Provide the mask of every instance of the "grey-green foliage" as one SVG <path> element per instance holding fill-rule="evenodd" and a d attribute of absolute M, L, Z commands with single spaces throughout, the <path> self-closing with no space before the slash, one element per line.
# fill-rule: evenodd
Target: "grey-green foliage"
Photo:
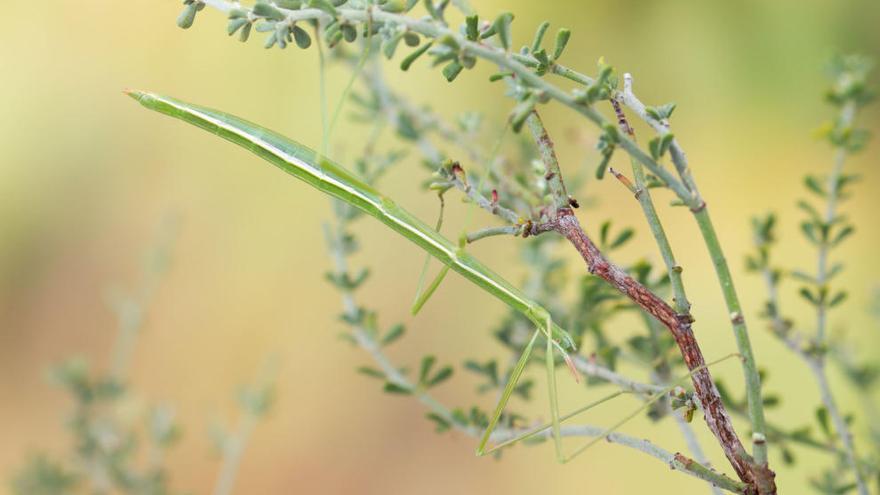
<path fill-rule="evenodd" d="M 229 34 L 241 31 L 244 42 L 252 28 L 266 33 L 265 46 L 285 48 L 291 43 L 307 49 L 314 39 L 333 49 L 334 56 L 350 64 L 353 58 L 345 48 L 358 40 L 389 59 L 399 57 L 402 71 L 426 57 L 450 83 L 483 58 L 504 67 L 489 80 L 509 82 L 507 93 L 516 100 L 507 123 L 518 132 L 535 109 L 553 99 L 571 107 L 599 126 L 597 178 L 603 178 L 615 150 L 623 149 L 650 170 L 645 186 L 670 188 L 696 215 L 706 208 L 694 190 L 682 153 L 669 131 L 647 141 L 649 154 L 644 152 L 614 124 L 595 113 L 594 105 L 622 95 L 617 73 L 601 59 L 592 79 L 560 66 L 558 62 L 572 38 L 567 29 L 558 30 L 552 48 L 545 45 L 549 23 L 540 24 L 531 44 L 516 51 L 511 34 L 512 13 L 482 19 L 459 2 L 425 0 L 424 5 L 430 21 L 384 15 L 410 12 L 418 2 L 352 0 L 335 2 L 319 1 L 267 2 L 260 0 L 251 8 L 236 5 L 230 12 Z M 377 74 L 366 70 L 363 90 L 354 93 L 358 121 L 391 125 L 405 148 L 416 142 L 428 168 L 434 172 L 423 184 L 441 197 L 453 188 L 478 191 L 467 199 L 483 207 L 507 209 L 522 218 L 521 226 L 542 219 L 549 188 L 542 169 L 529 166 L 536 154 L 510 164 L 497 161 L 495 154 L 473 149 L 462 136 L 474 130 L 445 128 L 425 110 L 408 105 L 385 87 Z M 553 240 L 542 237 L 522 246 L 528 272 L 524 283 L 527 293 L 563 323 L 578 347 L 591 349 L 590 360 L 613 372 L 622 357 L 644 363 L 651 371 L 651 379 L 666 384 L 682 364 L 671 336 L 647 317 L 644 331 L 623 341 L 606 332 L 606 325 L 618 313 L 636 310 L 634 303 L 594 277 L 578 277 L 576 298 L 568 298 L 561 289 L 569 271 L 556 253 Z M 365 375 L 382 379 L 384 391 L 398 395 L 417 395 L 453 376 L 453 367 L 443 366 L 437 371 L 437 358 L 429 355 L 413 363 L 416 370 L 399 369 L 392 373 L 368 365 L 358 368 Z M 343 335 L 354 344 L 368 347 L 390 345 L 404 334 L 400 324 L 384 329 L 374 311 L 354 305 L 345 309 L 341 318 L 353 330 Z M 863 105 L 870 100 L 864 60 L 850 57 L 835 62 L 836 85 L 827 96 L 835 106 Z M 843 218 L 822 219 L 816 207 L 805 201 L 802 206 L 809 216 L 801 228 L 811 243 L 831 250 L 855 231 Z M 794 462 L 793 443 L 840 455 L 839 450 L 806 429 L 768 425 L 766 438 L 781 448 L 784 460 Z M 482 356 L 466 360 L 463 367 L 479 377 L 479 393 L 501 390 L 508 381 L 510 361 Z M 533 321 L 513 310 L 493 329 L 494 338 L 515 357 L 523 350 Z M 466 405 L 443 415 L 434 410 L 427 415 L 440 431 L 487 426 L 489 416 L 476 405 Z M 775 219 L 770 217 L 755 221 L 757 252 L 749 261 L 750 268 L 766 271 L 771 282 L 778 283 L 784 272 L 768 267 Z M 346 259 L 357 247 L 348 225 L 359 216 L 353 207 L 337 204 L 338 230 L 330 229 L 330 248 Z M 840 270 L 833 267 L 821 283 L 800 277 L 807 283 L 799 292 L 817 307 L 831 309 L 845 302 L 845 292 L 829 289 L 828 283 Z M 837 120 L 823 131 L 833 146 L 848 154 L 863 148 L 868 134 Z M 749 403 L 732 395 L 719 383 L 723 400 L 734 413 L 754 418 L 755 405 L 771 408 L 780 402 L 779 396 L 768 392 L 760 402 L 753 399 L 758 394 L 750 387 Z M 358 161 L 359 173 L 371 183 L 402 156 L 396 149 L 384 156 L 371 151 Z M 368 281 L 368 269 L 353 272 L 338 267 L 326 278 L 349 298 Z M 656 275 L 648 262 L 639 261 L 626 268 L 640 281 L 655 292 L 664 293 L 669 282 L 667 273 Z M 696 407 L 686 392 L 652 406 L 648 415 L 658 420 L 668 415 L 670 407 L 681 409 L 688 420 Z M 843 174 L 830 191 L 818 177 L 808 177 L 804 183 L 817 196 L 844 198 L 854 178 Z M 615 230 L 608 222 L 600 228 L 600 245 L 605 252 L 613 251 L 633 237 L 632 229 Z M 644 107 L 645 122 L 667 124 L 676 107 L 674 103 Z M 582 84 L 568 94 L 535 79 L 553 72 Z M 440 140 L 483 165 L 463 169 L 444 148 L 430 144 Z M 766 310 L 775 332 L 786 337 L 792 323 L 780 317 L 771 303 Z M 444 30 L 450 23 L 447 8 L 457 4 L 465 17 L 457 32 Z M 828 493 L 849 488 L 839 477 L 827 476 L 816 484 Z M 872 380 L 872 372 L 850 367 L 848 373 L 858 383 Z M 529 399 L 531 382 L 523 379 L 514 392 L 519 399 Z M 507 410 L 501 424 L 512 428 L 525 418 Z M 680 181 L 659 164 L 669 155 L 680 172 Z M 818 408 L 815 417 L 822 430 L 828 430 L 828 411 Z M 825 343 L 817 343 L 808 353 L 826 353 Z M 711 252 L 724 261 L 719 246 L 708 245 Z M 184 7 L 186 16 L 199 10 L 190 2 Z M 728 305 L 739 305 L 735 295 L 726 295 Z M 605 381 L 592 375 L 586 382 L 591 385 Z M 506 64 L 510 59 L 527 68 Z M 506 231 L 517 235 L 525 229 Z"/>
<path fill-rule="evenodd" d="M 451 130 L 421 110 L 407 105 L 374 81 L 377 74 L 367 75 L 366 93 L 353 92 L 357 121 L 375 123 L 393 115 L 389 123 L 405 142 L 419 142 L 426 164 L 435 174 L 424 184 L 442 195 L 457 184 L 478 188 L 496 203 L 517 210 L 524 219 L 539 221 L 548 185 L 541 166 L 503 167 L 482 151 L 467 147 L 466 153 L 488 163 L 484 170 L 473 168 L 466 171 L 437 148 L 426 148 L 426 143 L 438 137 L 457 146 L 470 140 L 461 137 L 476 130 L 473 116 L 462 119 L 461 129 Z M 295 30 L 304 26 L 315 29 L 338 58 L 346 62 L 357 58 L 346 55 L 345 46 L 361 35 L 369 35 L 365 44 L 379 44 L 380 50 L 370 50 L 391 59 L 403 42 L 414 49 L 400 62 L 403 71 L 426 53 L 450 83 L 465 69 L 472 69 L 477 59 L 449 34 L 428 40 L 405 25 L 369 18 L 356 23 L 340 14 L 335 7 L 364 8 L 367 3 L 354 1 L 331 6 L 305 2 L 292 7 L 258 1 L 251 10 L 236 7 L 230 11 L 230 34 L 255 23 L 257 31 L 268 32 L 266 46 L 284 48 L 296 37 Z M 556 249 L 554 239 L 541 238 L 522 247 L 531 276 L 525 281 L 532 295 L 549 308 L 558 319 L 571 322 L 570 329 L 577 345 L 589 340 L 595 352 L 591 359 L 615 371 L 619 353 L 631 353 L 663 369 L 666 377 L 681 362 L 667 333 L 633 337 L 621 345 L 605 334 L 604 325 L 616 313 L 635 308 L 634 304 L 599 280 L 582 275 L 575 302 L 561 303 L 561 289 L 567 272 L 558 256 L 548 254 Z M 383 331 L 374 311 L 356 305 L 345 310 L 340 318 L 354 330 L 342 335 L 349 341 L 362 344 L 358 337 L 387 346 L 404 334 L 400 324 Z M 385 392 L 408 395 L 437 385 L 453 375 L 449 365 L 432 375 L 435 357 L 423 357 L 418 375 L 409 386 L 369 365 L 357 368 L 362 374 L 383 379 Z M 468 40 L 496 41 L 506 49 L 510 49 L 512 15 L 506 12 L 487 22 L 469 14 L 462 29 Z M 495 338 L 514 356 L 522 351 L 534 322 L 513 310 L 494 331 Z M 343 257 L 351 256 L 358 247 L 347 225 L 361 215 L 349 205 L 334 203 L 340 226 L 328 234 L 331 251 Z M 533 55 L 538 73 L 544 72 L 563 54 L 572 34 L 566 29 L 559 30 L 549 54 L 542 46 L 548 24 L 540 26 L 531 49 L 525 48 L 521 53 Z M 617 78 L 610 66 L 600 61 L 596 80 L 575 94 L 578 102 L 588 105 L 607 98 L 617 89 Z M 518 101 L 508 122 L 516 132 L 536 106 L 549 101 L 543 92 L 526 85 L 514 85 L 512 91 Z M 429 417 L 441 429 L 488 425 L 487 413 L 475 405 L 454 409 L 448 418 L 430 412 Z M 466 368 L 486 378 L 479 391 L 500 390 L 507 382 L 511 369 L 497 360 L 482 361 L 469 360 Z M 387 167 L 403 156 L 393 151 L 385 156 L 367 154 L 357 162 L 358 173 L 372 183 Z M 349 296 L 367 282 L 369 270 L 341 271 L 337 270 L 326 275 L 327 280 Z M 655 291 L 664 291 L 668 280 L 665 275 L 654 276 L 649 262 L 639 261 L 630 268 L 640 281 Z M 633 236 L 632 228 L 613 231 L 609 221 L 602 228 L 600 242 L 607 253 L 619 248 Z M 607 125 L 603 133 L 605 163 L 620 140 L 616 126 Z M 320 24 L 314 19 L 299 20 L 294 12 L 300 8 L 318 7 L 331 17 Z M 433 20 L 445 23 L 447 2 L 427 2 L 426 7 Z M 513 392 L 522 399 L 528 399 L 532 381 L 524 380 Z M 415 5 L 412 1 L 401 9 L 381 2 L 379 8 L 389 12 L 407 11 Z M 522 417 L 513 412 L 506 412 L 501 424 L 511 426 Z M 651 413 L 657 420 L 667 413 L 661 400 Z M 525 163 L 532 164 L 535 151 L 529 146 Z M 497 184 L 491 191 L 482 189 L 485 182 Z M 666 106 L 661 109 L 667 119 L 673 107 Z M 599 377 L 588 380 L 591 385 L 603 382 Z M 293 16 L 277 8 L 293 8 Z M 510 76 L 502 72 L 494 81 Z"/>
<path fill-rule="evenodd" d="M 869 136 L 868 130 L 856 127 L 855 113 L 874 99 L 875 94 L 867 82 L 872 64 L 865 56 L 835 56 L 828 65 L 832 84 L 826 92 L 826 100 L 839 114 L 820 128 L 817 136 L 829 144 L 835 154 L 835 163 L 829 175 L 805 175 L 804 183 L 808 196 L 797 201 L 797 205 L 804 215 L 799 228 L 807 243 L 819 253 L 819 269 L 781 268 L 775 264 L 771 255 L 777 241 L 778 217 L 772 213 L 752 219 L 753 240 L 756 250 L 746 258 L 746 269 L 762 274 L 772 296 L 766 301 L 762 316 L 768 320 L 771 331 L 806 360 L 821 365 L 829 358 L 849 380 L 850 385 L 867 401 L 880 389 L 880 368 L 876 363 L 856 360 L 847 342 L 841 339 L 829 339 L 824 334 L 826 315 L 833 309 L 845 307 L 848 291 L 840 287 L 838 277 L 847 265 L 842 261 L 830 262 L 838 247 L 855 233 L 855 225 L 837 207 L 850 198 L 859 179 L 859 174 L 844 172 L 844 159 L 863 150 Z M 838 455 L 834 463 L 819 475 L 811 478 L 811 485 L 822 494 L 842 494 L 855 490 L 858 484 L 849 478 L 845 452 L 837 451 L 840 433 L 832 423 L 827 403 L 815 406 L 811 425 L 792 427 L 774 432 L 774 443 L 780 448 L 787 463 L 793 463 L 796 458 L 793 447 L 799 445 L 820 449 L 829 449 Z M 796 293 L 817 311 L 819 318 L 819 333 L 816 337 L 804 336 L 803 327 L 810 324 L 801 318 L 787 317 L 780 308 L 781 295 L 776 295 L 786 282 L 796 284 Z M 880 476 L 880 450 L 876 449 L 859 461 L 862 474 L 870 478 Z M 878 430 L 876 411 L 868 410 L 863 416 L 873 436 Z M 843 420 L 853 428 L 865 428 L 851 414 Z"/>
<path fill-rule="evenodd" d="M 167 242 L 162 242 L 151 254 L 147 261 L 142 286 L 130 297 L 115 302 L 119 324 L 115 354 L 112 358 L 114 369 L 105 371 L 94 369 L 85 358 L 71 358 L 52 368 L 50 375 L 52 381 L 67 392 L 73 403 L 72 409 L 66 413 L 65 423 L 70 437 L 70 454 L 62 457 L 42 453 L 33 455 L 11 481 L 14 494 L 128 493 L 157 495 L 175 493 L 171 488 L 168 469 L 164 462 L 164 453 L 178 441 L 181 432 L 172 407 L 165 404 L 155 405 L 133 419 L 123 412 L 136 394 L 123 374 L 129 363 L 122 363 L 129 358 L 129 345 L 139 331 L 143 313 L 153 290 L 153 284 L 167 267 Z M 151 460 L 145 464 L 140 458 L 148 450 Z"/>
<path fill-rule="evenodd" d="M 163 226 L 161 238 L 146 260 L 141 285 L 129 297 L 117 297 L 112 302 L 118 318 L 117 342 L 110 360 L 112 365 L 109 370 L 97 369 L 82 357 L 70 358 L 50 369 L 50 381 L 67 391 L 73 405 L 58 421 L 64 421 L 69 438 L 67 452 L 63 455 L 40 452 L 31 454 L 23 466 L 13 476 L 10 482 L 12 493 L 20 495 L 101 494 L 161 495 L 179 493 L 171 487 L 172 471 L 165 461 L 166 453 L 180 441 L 181 431 L 173 405 L 162 403 L 154 404 L 134 415 L 130 413 L 140 394 L 125 374 L 133 345 L 141 328 L 155 285 L 169 266 L 170 235 L 175 227 L 170 223 Z M 271 386 L 257 384 L 242 388 L 240 405 L 244 414 L 257 418 L 264 416 L 272 405 Z"/>

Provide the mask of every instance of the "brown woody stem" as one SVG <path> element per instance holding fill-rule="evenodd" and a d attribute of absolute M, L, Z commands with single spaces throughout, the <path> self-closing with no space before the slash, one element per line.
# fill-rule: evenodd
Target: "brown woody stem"
<path fill-rule="evenodd" d="M 540 230 L 553 230 L 566 237 L 582 256 L 590 272 L 606 281 L 665 326 L 671 333 L 679 348 L 687 368 L 692 371 L 701 367 L 692 377 L 694 389 L 704 411 L 705 420 L 740 479 L 750 484 L 754 482 L 753 465 L 736 433 L 709 371 L 705 367 L 705 360 L 693 333 L 690 315 L 680 315 L 664 301 L 613 263 L 607 260 L 590 238 L 585 233 L 576 217 L 569 208 L 558 210 L 556 219 L 541 227 Z"/>

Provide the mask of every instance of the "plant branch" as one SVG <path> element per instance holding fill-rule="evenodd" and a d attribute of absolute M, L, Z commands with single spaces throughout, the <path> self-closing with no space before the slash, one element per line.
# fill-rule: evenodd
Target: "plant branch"
<path fill-rule="evenodd" d="M 750 417 L 752 421 L 755 461 L 744 462 L 747 456 L 744 452 L 737 452 L 733 443 L 728 444 L 726 453 L 737 469 L 738 474 L 754 486 L 758 493 L 775 493 L 773 474 L 766 466 L 766 439 L 759 377 L 737 294 L 733 286 L 732 278 L 704 202 L 698 194 L 694 194 L 684 178 L 680 180 L 642 150 L 627 136 L 620 136 L 617 145 L 646 167 L 680 198 L 693 211 L 713 261 L 731 317 L 738 347 L 743 359 L 743 366 L 748 392 Z M 416 19 L 371 8 L 367 10 L 337 8 L 334 15 L 318 9 L 285 10 L 286 21 L 292 24 L 297 21 L 310 20 L 329 21 L 334 18 L 355 23 L 373 22 L 404 26 L 411 31 L 435 39 L 451 39 L 460 49 L 460 53 L 484 59 L 510 71 L 529 87 L 539 92 L 542 98 L 555 100 L 577 112 L 601 128 L 607 128 L 611 124 L 596 109 L 562 89 L 547 82 L 523 62 L 523 57 L 484 43 L 471 41 L 463 34 L 440 23 L 425 19 Z M 584 234 L 571 214 L 560 217 L 557 228 L 571 234 L 569 240 L 575 243 L 583 240 L 577 233 Z M 221 0 L 206 0 L 208 4 L 227 11 L 233 6 Z M 712 428 L 722 442 L 736 438 L 735 433 L 728 439 L 728 432 Z M 722 418 L 713 418 L 715 426 L 726 424 L 715 421 Z M 696 382 L 703 373 L 694 376 Z M 681 169 L 679 160 L 676 164 L 677 169 Z M 578 229 L 567 229 L 576 225 Z M 710 391 L 703 386 L 704 393 Z"/>
<path fill-rule="evenodd" d="M 631 379 L 595 362 L 588 358 L 581 355 L 571 357 L 576 369 L 581 373 L 587 376 L 601 379 L 611 383 L 623 390 L 629 391 L 643 395 L 652 395 L 663 392 L 666 387 L 641 382 Z"/>
<path fill-rule="evenodd" d="M 677 171 L 686 187 L 691 193 L 696 205 L 689 205 L 697 223 L 713 263 L 729 313 L 738 349 L 743 358 L 743 368 L 748 399 L 749 415 L 753 432 L 753 452 L 755 463 L 767 467 L 766 423 L 764 416 L 760 380 L 744 317 L 732 277 L 705 202 L 702 198 L 690 172 L 686 156 L 674 137 L 670 145 L 670 154 Z M 622 101 L 662 136 L 670 132 L 669 122 L 656 120 L 648 114 L 646 108 L 635 95 L 632 88 L 633 84 L 631 74 L 624 74 L 624 91 L 619 96 Z"/>
<path fill-rule="evenodd" d="M 636 190 L 634 194 L 641 207 L 666 267 L 673 291 L 673 301 L 679 314 L 685 315 L 689 314 L 690 308 L 682 280 L 682 268 L 676 262 L 671 246 L 653 202 L 650 191 L 646 184 L 646 176 L 642 164 L 632 158 L 631 162 Z M 632 140 L 636 140 L 635 134 L 616 98 L 611 98 L 611 103 L 617 116 L 621 131 L 629 135 Z"/>
<path fill-rule="evenodd" d="M 711 466 L 690 423 L 674 412 L 671 413 L 694 459 L 701 464 L 711 469 Z M 712 484 L 710 488 L 713 495 L 720 495 L 720 491 L 716 485 Z"/>
<path fill-rule="evenodd" d="M 567 193 L 553 143 L 537 111 L 533 110 L 526 119 L 526 123 L 537 145 L 538 150 L 542 160 L 545 165 L 545 173 L 544 177 L 548 184 L 553 204 L 553 211 L 568 207 L 576 203 Z"/>
<path fill-rule="evenodd" d="M 703 408 L 707 424 L 721 446 L 727 458 L 742 480 L 753 486 L 762 474 L 756 472 L 760 468 L 753 464 L 744 449 L 735 431 L 718 392 L 693 333 L 690 319 L 681 317 L 674 309 L 620 268 L 607 260 L 583 230 L 571 209 L 562 209 L 554 221 L 543 227 L 556 231 L 568 239 L 582 256 L 591 274 L 599 276 L 664 325 L 672 334 L 679 348 L 688 369 L 695 372 L 692 377 L 695 392 Z"/>
<path fill-rule="evenodd" d="M 672 334 L 689 370 L 693 372 L 692 379 L 695 391 L 703 407 L 706 421 L 740 478 L 748 483 L 758 485 L 758 477 L 764 476 L 748 457 L 734 429 L 713 381 L 691 327 L 693 319 L 689 314 L 678 313 L 659 297 L 630 276 L 623 270 L 607 260 L 583 230 L 572 210 L 567 206 L 558 209 L 551 220 L 530 230 L 536 233 L 554 231 L 564 236 L 574 246 L 584 259 L 590 272 L 603 279 L 664 325 Z M 547 175 L 554 174 L 560 185 L 557 190 L 562 189 L 563 179 L 552 149 L 553 145 L 538 117 L 529 123 L 544 162 Z M 529 119 L 538 116 L 534 111 Z"/>
<path fill-rule="evenodd" d="M 608 434 L 606 428 L 589 425 L 562 426 L 560 432 L 563 437 L 596 437 L 604 435 L 609 443 L 614 443 L 640 451 L 663 462 L 672 468 L 734 493 L 747 493 L 747 486 L 711 469 L 705 465 L 680 454 L 667 451 L 647 440 L 615 432 Z M 482 433 L 477 428 L 460 423 L 448 408 L 434 398 L 425 390 L 415 386 L 384 353 L 380 344 L 373 338 L 372 333 L 360 323 L 352 326 L 352 334 L 358 346 L 367 352 L 389 381 L 405 389 L 413 391 L 413 396 L 428 409 L 451 425 L 454 429 L 477 439 Z M 641 384 L 589 362 L 580 356 L 575 356 L 575 364 L 582 373 L 602 378 L 634 392 L 649 394 L 663 392 L 663 387 Z M 337 216 L 338 230 L 334 233 L 327 229 L 328 244 L 337 274 L 349 274 L 346 254 L 340 247 L 339 236 L 343 235 L 342 227 L 343 217 Z M 492 435 L 492 442 L 500 442 L 517 437 L 531 430 L 527 428 L 518 429 L 498 428 Z M 347 315 L 355 317 L 358 310 L 352 289 L 341 289 L 344 310 Z M 551 432 L 547 429 L 534 435 L 539 438 L 550 438 Z"/>
<path fill-rule="evenodd" d="M 840 183 L 843 169 L 848 153 L 844 146 L 840 146 L 835 153 L 834 163 L 827 181 L 827 200 L 824 221 L 826 225 L 832 225 L 837 215 L 836 209 L 839 197 Z M 831 242 L 824 237 L 818 248 L 816 282 L 819 287 L 824 287 L 828 281 L 829 276 L 828 257 L 831 246 Z M 817 343 L 821 345 L 826 341 L 827 313 L 827 303 L 817 305 Z M 850 128 L 854 122 L 856 111 L 856 102 L 848 102 L 841 111 L 838 125 L 843 128 Z"/>
<path fill-rule="evenodd" d="M 518 226 L 510 225 L 512 226 L 489 227 L 467 234 L 466 239 L 467 243 L 472 243 L 485 238 L 493 236 L 506 235 L 519 236 L 522 232 L 522 226 Z"/>
<path fill-rule="evenodd" d="M 822 402 L 832 422 L 843 449 L 843 457 L 855 476 L 856 486 L 860 495 L 868 495 L 868 488 L 861 469 L 851 431 L 835 400 L 829 384 L 826 371 L 827 339 L 827 314 L 829 304 L 824 296 L 816 304 L 816 317 L 817 325 L 816 338 L 805 347 L 802 336 L 792 335 L 791 324 L 783 318 L 778 298 L 777 278 L 769 266 L 769 260 L 765 259 L 761 267 L 761 271 L 767 288 L 769 313 L 774 333 L 803 360 L 815 378 Z M 832 225 L 837 217 L 837 206 L 843 170 L 848 153 L 846 146 L 839 146 L 835 154 L 833 166 L 827 182 L 826 196 L 827 200 L 824 221 L 825 225 Z M 825 291 L 830 277 L 828 263 L 828 258 L 832 243 L 825 234 L 821 239 L 818 246 L 816 286 Z M 841 110 L 838 123 L 841 128 L 850 128 L 854 122 L 857 106 L 855 101 L 848 101 Z M 756 247 L 760 250 L 767 249 L 772 240 L 771 232 L 767 232 L 763 237 L 756 236 Z"/>
<path fill-rule="evenodd" d="M 522 81 L 549 97 L 574 110 L 598 126 L 603 127 L 611 124 L 600 112 L 588 105 L 581 103 L 572 95 L 535 74 L 525 62 L 527 57 L 510 53 L 500 48 L 483 43 L 471 41 L 461 33 L 444 25 L 425 18 L 419 19 L 375 9 L 366 10 L 345 8 L 336 8 L 336 18 L 356 23 L 373 22 L 404 26 L 413 32 L 435 39 L 447 37 L 453 39 L 461 48 L 463 52 L 484 59 L 512 72 Z M 656 175 L 687 204 L 692 207 L 700 206 L 688 190 L 677 178 L 649 156 L 627 137 L 622 136 L 619 145 Z M 323 10 L 310 8 L 291 10 L 279 8 L 286 16 L 285 20 L 291 24 L 307 20 L 330 21 L 334 17 Z M 227 13 L 234 8 L 242 7 L 222 0 L 203 0 L 207 5 Z"/>

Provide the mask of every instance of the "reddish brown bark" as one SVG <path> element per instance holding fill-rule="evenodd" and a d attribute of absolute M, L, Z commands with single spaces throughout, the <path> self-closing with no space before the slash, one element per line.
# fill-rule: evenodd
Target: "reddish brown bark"
<path fill-rule="evenodd" d="M 764 495 L 777 493 L 773 479 L 775 474 L 765 466 L 757 466 L 744 448 L 734 429 L 709 370 L 705 366 L 705 361 L 692 329 L 693 318 L 688 314 L 678 314 L 671 306 L 629 275 L 624 270 L 607 260 L 584 231 L 571 209 L 564 208 L 558 210 L 556 218 L 550 222 L 532 227 L 530 234 L 538 234 L 542 232 L 555 231 L 566 237 L 582 256 L 590 272 L 606 281 L 659 321 L 670 331 L 678 346 L 685 363 L 692 373 L 692 381 L 695 393 L 703 409 L 705 421 L 721 446 L 727 458 L 741 480 L 749 484 L 751 493 Z"/>

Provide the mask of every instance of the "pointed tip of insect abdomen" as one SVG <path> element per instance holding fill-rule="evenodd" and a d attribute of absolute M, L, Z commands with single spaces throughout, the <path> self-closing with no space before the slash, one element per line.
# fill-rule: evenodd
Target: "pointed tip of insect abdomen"
<path fill-rule="evenodd" d="M 140 103 L 147 94 L 146 92 L 139 90 L 128 88 L 123 89 L 124 94 L 129 96 Z"/>

